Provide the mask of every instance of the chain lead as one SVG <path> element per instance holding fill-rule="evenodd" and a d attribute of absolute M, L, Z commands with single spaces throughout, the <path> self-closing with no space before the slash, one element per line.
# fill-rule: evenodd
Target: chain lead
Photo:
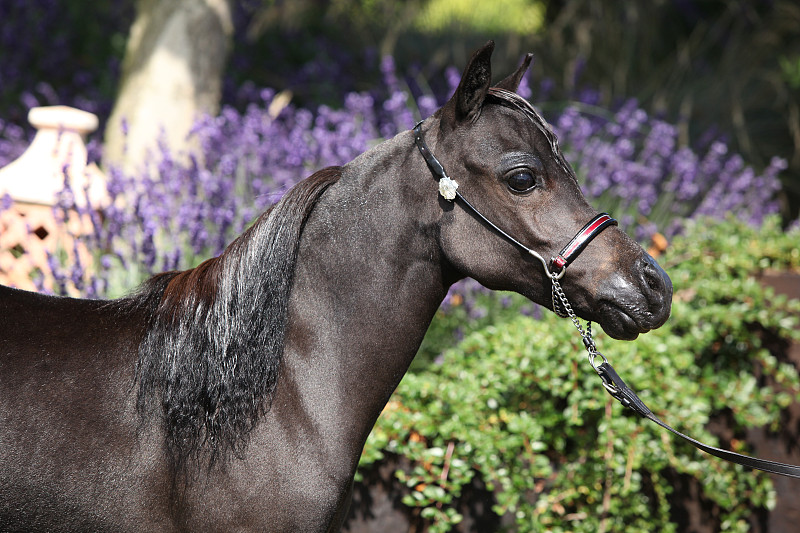
<path fill-rule="evenodd" d="M 591 322 L 587 321 L 586 329 L 582 327 L 557 278 L 551 276 L 552 286 L 553 310 L 559 316 L 563 318 L 569 317 L 581 336 L 585 347 L 588 353 L 589 362 L 597 373 L 602 376 L 595 361 L 599 355 L 603 362 L 607 362 L 606 357 L 598 351 L 592 335 Z"/>

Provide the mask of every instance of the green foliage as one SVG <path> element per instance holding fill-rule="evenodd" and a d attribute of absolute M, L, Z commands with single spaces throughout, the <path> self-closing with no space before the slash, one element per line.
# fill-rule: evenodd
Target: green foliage
<path fill-rule="evenodd" d="M 495 491 L 497 513 L 512 517 L 517 531 L 675 531 L 669 498 L 675 473 L 702 479 L 703 497 L 719 506 L 720 530 L 746 532 L 753 508 L 770 508 L 775 498 L 769 477 L 708 456 L 677 440 L 653 424 L 626 410 L 608 395 L 586 361 L 580 339 L 569 322 L 549 314 L 539 321 L 516 313 L 496 295 L 491 312 L 498 311 L 500 319 L 485 319 L 444 355 L 441 362 L 407 374 L 375 428 L 361 457 L 364 468 L 390 453 L 404 455 L 413 466 L 396 474 L 412 490 L 403 503 L 417 508 L 430 522 L 430 531 L 447 531 L 462 519 L 455 505 L 463 487 L 477 474 Z M 600 337 L 599 346 L 627 381 L 653 410 L 674 427 L 709 443 L 748 452 L 742 436 L 747 427 L 777 427 L 780 410 L 800 400 L 798 371 L 769 350 L 776 339 L 797 339 L 798 302 L 776 297 L 770 289 L 764 289 L 755 276 L 766 269 L 800 270 L 799 231 L 784 233 L 773 218 L 760 231 L 734 222 L 693 224 L 672 246 L 663 261 L 676 286 L 672 316 L 664 327 L 627 344 Z M 705 427 L 711 418 L 725 410 L 731 414 L 737 439 L 723 443 Z M 442 339 L 454 331 L 447 319 L 433 323 L 429 336 Z"/>
<path fill-rule="evenodd" d="M 800 56 L 792 58 L 781 56 L 779 62 L 784 79 L 791 88 L 796 90 L 800 88 Z"/>
<path fill-rule="evenodd" d="M 433 32 L 445 30 L 460 26 L 484 33 L 508 33 L 524 35 L 540 31 L 544 22 L 545 7 L 542 2 L 526 0 L 496 0 L 492 3 L 479 0 L 431 0 L 425 4 L 424 8 L 415 21 L 416 26 L 422 31 Z"/>

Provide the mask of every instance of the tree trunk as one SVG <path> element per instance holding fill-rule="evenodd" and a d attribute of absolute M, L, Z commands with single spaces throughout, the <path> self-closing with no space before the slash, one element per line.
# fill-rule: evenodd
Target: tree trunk
<path fill-rule="evenodd" d="M 160 137 L 164 139 L 172 151 L 188 147 L 187 136 L 197 116 L 203 113 L 214 113 L 218 110 L 225 63 L 231 47 L 233 29 L 230 6 L 226 0 L 138 0 L 136 19 L 132 25 L 125 56 L 119 94 L 105 131 L 104 167 L 116 166 L 128 172 L 136 171 L 145 163 L 148 151 L 154 153 Z"/>

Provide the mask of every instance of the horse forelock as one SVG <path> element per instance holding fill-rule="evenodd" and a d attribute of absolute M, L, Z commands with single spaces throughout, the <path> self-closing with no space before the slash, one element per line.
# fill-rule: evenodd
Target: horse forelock
<path fill-rule="evenodd" d="M 212 464 L 230 452 L 237 454 L 243 451 L 249 432 L 268 409 L 279 376 L 296 256 L 304 224 L 322 193 L 341 176 L 341 167 L 331 167 L 320 171 L 299 183 L 230 245 L 220 256 L 206 261 L 194 269 L 163 274 L 153 278 L 136 298 L 149 304 L 148 325 L 140 345 L 137 377 L 139 381 L 138 408 L 142 414 L 161 407 L 168 448 L 177 469 L 191 459 L 205 458 Z"/>
<path fill-rule="evenodd" d="M 508 90 L 497 87 L 492 87 L 488 90 L 487 99 L 518 110 L 531 120 L 540 133 L 546 138 L 553 154 L 566 173 L 577 181 L 577 178 L 561 152 L 557 138 L 551 126 L 541 115 L 529 101 L 516 93 Z"/>

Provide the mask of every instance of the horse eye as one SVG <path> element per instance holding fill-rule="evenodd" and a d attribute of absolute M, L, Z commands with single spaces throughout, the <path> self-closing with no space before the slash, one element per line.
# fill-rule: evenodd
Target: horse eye
<path fill-rule="evenodd" d="M 527 171 L 519 172 L 512 175 L 507 179 L 508 187 L 515 192 L 526 192 L 535 187 L 536 181 L 533 175 Z"/>

